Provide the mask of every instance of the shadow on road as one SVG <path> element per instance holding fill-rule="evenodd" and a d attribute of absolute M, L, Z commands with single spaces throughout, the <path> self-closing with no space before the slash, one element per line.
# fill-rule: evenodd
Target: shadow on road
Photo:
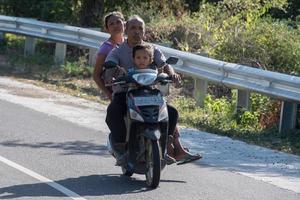
<path fill-rule="evenodd" d="M 147 189 L 145 181 L 129 177 L 121 176 L 117 174 L 105 174 L 101 175 L 97 175 L 83 176 L 76 178 L 69 178 L 62 180 L 55 181 L 59 184 L 62 185 L 72 191 L 83 197 L 92 196 L 113 195 L 117 195 L 134 193 L 138 193 L 150 191 L 152 190 L 148 188 Z M 36 183 L 32 184 L 24 184 L 0 188 L 0 199 L 11 199 L 23 197 L 64 197 L 65 195 L 52 188 L 44 183 Z M 161 182 L 181 183 L 185 183 L 184 181 L 170 180 L 161 180 Z"/>
<path fill-rule="evenodd" d="M 86 141 L 78 141 L 58 142 L 52 142 L 32 143 L 24 143 L 18 140 L 12 140 L 14 141 L 9 141 L 1 142 L 0 144 L 1 146 L 12 147 L 19 147 L 40 148 L 59 149 L 64 150 L 63 156 L 64 155 L 93 155 L 97 156 L 102 155 L 109 155 L 106 145 L 100 145 L 92 142 Z"/>

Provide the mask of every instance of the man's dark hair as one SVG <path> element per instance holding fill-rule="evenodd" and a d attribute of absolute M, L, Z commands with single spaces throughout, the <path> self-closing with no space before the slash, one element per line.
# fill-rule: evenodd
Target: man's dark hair
<path fill-rule="evenodd" d="M 127 25 L 125 26 L 127 30 L 128 28 L 130 23 L 135 20 L 142 22 L 144 30 L 145 30 L 145 23 L 143 19 L 139 16 L 138 15 L 134 15 L 132 16 L 127 20 L 126 24 Z"/>

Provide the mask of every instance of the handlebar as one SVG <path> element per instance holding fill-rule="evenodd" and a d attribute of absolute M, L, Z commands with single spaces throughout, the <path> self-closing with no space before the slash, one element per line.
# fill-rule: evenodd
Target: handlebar
<path fill-rule="evenodd" d="M 118 78 L 114 80 L 110 83 L 105 84 L 105 86 L 108 86 L 121 85 L 133 83 L 137 83 L 138 82 L 134 80 L 131 75 L 124 75 L 126 76 L 118 77 Z M 158 83 L 159 83 L 163 85 L 170 83 L 173 83 L 173 81 L 171 77 L 167 76 L 157 76 L 156 80 L 150 85 L 154 85 Z"/>

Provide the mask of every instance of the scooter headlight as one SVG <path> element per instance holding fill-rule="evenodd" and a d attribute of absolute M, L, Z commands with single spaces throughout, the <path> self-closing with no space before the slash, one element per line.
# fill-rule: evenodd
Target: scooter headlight
<path fill-rule="evenodd" d="M 139 113 L 132 109 L 129 109 L 131 119 L 133 119 L 139 121 L 144 122 L 144 119 L 143 118 Z"/>
<path fill-rule="evenodd" d="M 138 84 L 143 85 L 145 86 L 150 85 L 156 80 L 157 76 L 157 74 L 153 73 L 138 73 L 133 75 L 132 76 L 132 77 Z"/>

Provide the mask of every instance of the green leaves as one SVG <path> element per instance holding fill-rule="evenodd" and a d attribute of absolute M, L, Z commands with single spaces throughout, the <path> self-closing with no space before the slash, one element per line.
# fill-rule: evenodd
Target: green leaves
<path fill-rule="evenodd" d="M 72 62 L 67 61 L 66 64 L 62 65 L 61 68 L 62 66 L 61 70 L 65 77 L 66 78 L 75 77 L 80 78 L 84 78 L 91 77 L 91 76 L 93 72 L 93 68 L 89 66 L 86 64 L 86 60 L 84 57 L 80 57 L 78 61 Z"/>
<path fill-rule="evenodd" d="M 195 127 L 205 131 L 207 131 L 239 139 L 249 143 L 253 143 L 262 146 L 300 155 L 300 137 L 299 130 L 291 131 L 282 133 L 278 133 L 277 127 L 273 124 L 277 124 L 280 111 L 280 101 L 276 101 L 259 94 L 251 94 L 251 106 L 250 110 L 240 109 L 237 113 L 235 109 L 236 99 L 236 94 L 233 92 L 233 98 L 231 102 L 224 99 L 225 98 L 216 99 L 209 95 L 205 100 L 205 104 L 204 108 L 197 107 L 195 102 L 193 99 L 181 97 L 174 100 L 174 104 L 180 114 L 180 122 L 186 125 Z"/>
<path fill-rule="evenodd" d="M 230 101 L 225 98 L 214 98 L 210 95 L 206 95 L 204 106 L 203 108 L 196 106 L 196 101 L 190 98 L 181 97 L 174 100 L 174 105 L 178 110 L 180 114 L 180 122 L 196 127 L 208 130 L 214 130 L 229 134 L 229 133 L 233 132 L 237 133 L 250 132 L 257 133 L 263 130 L 263 128 L 272 126 L 277 123 L 279 113 L 280 109 L 280 104 L 277 103 L 277 101 L 270 100 L 270 98 L 259 94 L 251 93 L 251 106 L 250 110 L 242 109 L 236 109 L 236 94 L 234 91 L 231 101 Z"/>

